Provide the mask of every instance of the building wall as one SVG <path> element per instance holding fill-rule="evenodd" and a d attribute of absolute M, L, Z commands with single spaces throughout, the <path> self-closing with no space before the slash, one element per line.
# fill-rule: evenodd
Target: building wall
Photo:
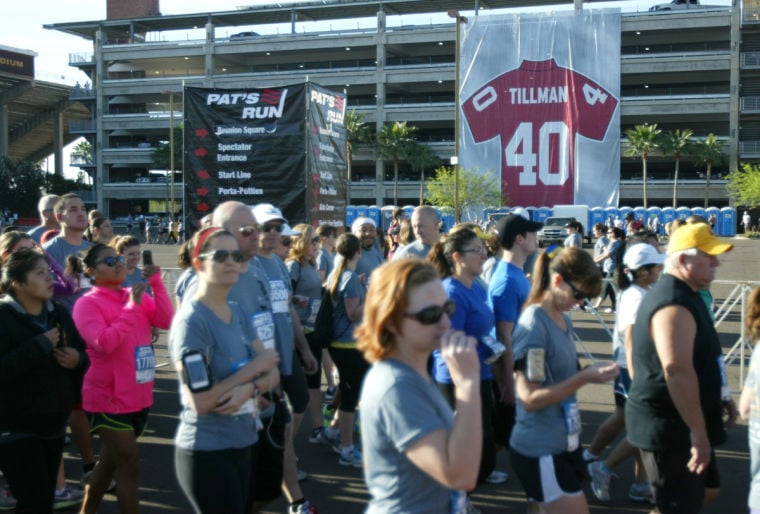
<path fill-rule="evenodd" d="M 111 20 L 154 16 L 160 14 L 159 0 L 107 0 L 107 19 Z"/>

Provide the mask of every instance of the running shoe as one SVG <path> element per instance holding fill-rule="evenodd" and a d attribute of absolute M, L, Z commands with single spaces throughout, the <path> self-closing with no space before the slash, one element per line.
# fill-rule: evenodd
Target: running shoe
<path fill-rule="evenodd" d="M 629 498 L 634 501 L 641 502 L 647 502 L 654 505 L 654 499 L 650 483 L 647 481 L 643 481 L 645 482 L 634 483 L 630 486 L 629 493 Z"/>
<path fill-rule="evenodd" d="M 12 495 L 9 489 L 5 488 L 0 488 L 0 511 L 14 510 L 16 506 L 17 502 L 15 498 Z"/>
<path fill-rule="evenodd" d="M 318 514 L 317 508 L 311 504 L 308 500 L 304 500 L 303 503 L 296 505 L 291 505 L 288 509 L 288 514 Z"/>
<path fill-rule="evenodd" d="M 61 492 L 57 491 L 55 493 L 53 507 L 54 510 L 62 509 L 76 505 L 82 502 L 85 493 L 80 489 L 65 485 Z"/>
<path fill-rule="evenodd" d="M 323 427 L 329 427 L 335 415 L 335 407 L 330 404 L 323 405 L 322 414 Z"/>
<path fill-rule="evenodd" d="M 311 430 L 308 440 L 309 443 L 314 444 L 320 444 L 321 442 L 321 435 L 323 431 L 323 427 L 316 427 Z"/>
<path fill-rule="evenodd" d="M 605 502 L 610 501 L 609 489 L 609 485 L 613 475 L 607 468 L 603 462 L 599 461 L 595 461 L 588 464 L 588 470 L 591 481 L 591 486 L 593 493 L 598 500 Z"/>
<path fill-rule="evenodd" d="M 336 454 L 340 455 L 341 451 L 341 446 L 340 435 L 336 433 L 333 437 L 328 434 L 328 430 L 323 430 L 320 435 L 320 442 L 325 445 L 331 448 Z"/>
<path fill-rule="evenodd" d="M 343 466 L 347 466 L 359 468 L 363 468 L 363 457 L 361 451 L 357 446 L 353 446 L 351 452 L 345 452 L 341 451 L 338 463 Z"/>
<path fill-rule="evenodd" d="M 332 402 L 335 396 L 337 390 L 336 386 L 328 386 L 324 394 L 324 400 L 327 402 Z"/>
<path fill-rule="evenodd" d="M 493 470 L 486 479 L 485 481 L 490 484 L 501 484 L 506 482 L 510 479 L 508 473 L 496 470 Z"/>

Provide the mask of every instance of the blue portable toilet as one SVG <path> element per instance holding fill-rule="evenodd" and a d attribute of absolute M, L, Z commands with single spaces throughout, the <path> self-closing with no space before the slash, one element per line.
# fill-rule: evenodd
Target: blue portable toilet
<path fill-rule="evenodd" d="M 647 223 L 656 216 L 659 221 L 659 228 L 658 233 L 664 233 L 664 223 L 662 213 L 662 209 L 658 207 L 655 206 L 647 208 Z"/>
<path fill-rule="evenodd" d="M 605 211 L 603 207 L 594 207 L 589 210 L 589 219 L 587 227 L 589 231 L 593 232 L 593 227 L 598 223 L 605 224 L 606 218 Z"/>
<path fill-rule="evenodd" d="M 536 217 L 536 207 L 532 206 L 524 207 L 526 211 L 527 210 L 531 221 L 537 221 L 535 215 Z"/>
<path fill-rule="evenodd" d="M 361 217 L 368 217 L 368 206 L 356 206 L 355 211 L 355 216 L 356 218 Z"/>
<path fill-rule="evenodd" d="M 706 209 L 706 217 L 709 221 L 710 216 L 714 216 L 717 221 L 714 227 L 714 232 L 720 236 L 725 235 L 723 232 L 723 228 L 720 222 L 721 216 L 720 209 L 716 207 L 710 207 Z"/>
<path fill-rule="evenodd" d="M 690 209 L 691 215 L 695 215 L 702 216 L 706 221 L 707 219 L 706 209 L 705 209 L 701 207 L 693 207 Z"/>
<path fill-rule="evenodd" d="M 721 236 L 731 237 L 735 236 L 737 231 L 737 210 L 731 207 L 724 207 L 720 209 L 720 214 L 718 217 L 718 224 L 721 228 Z"/>
<path fill-rule="evenodd" d="M 346 226 L 350 227 L 357 216 L 356 215 L 356 206 L 350 205 L 346 207 Z"/>
<path fill-rule="evenodd" d="M 687 219 L 691 214 L 691 209 L 686 207 L 681 206 L 676 208 L 676 218 L 683 220 Z"/>
<path fill-rule="evenodd" d="M 534 221 L 543 223 L 546 219 L 552 215 L 552 209 L 544 206 L 545 207 L 540 207 L 535 209 L 535 217 Z"/>
<path fill-rule="evenodd" d="M 646 209 L 642 206 L 638 206 L 633 209 L 634 216 L 636 220 L 641 221 L 646 227 L 648 219 L 648 214 Z"/>
<path fill-rule="evenodd" d="M 628 214 L 633 212 L 633 208 L 632 208 L 628 206 L 624 206 L 619 208 L 619 210 L 620 218 L 624 220 L 625 218 Z"/>
<path fill-rule="evenodd" d="M 409 205 L 407 205 L 402 207 L 404 211 L 406 217 L 410 219 L 412 215 L 415 208 L 416 207 Z"/>
<path fill-rule="evenodd" d="M 381 214 L 382 227 L 383 231 L 387 231 L 387 230 L 390 225 L 392 221 L 393 211 L 396 207 L 392 205 L 383 206 L 380 210 Z"/>
<path fill-rule="evenodd" d="M 672 207 L 666 207 L 662 209 L 662 224 L 664 225 L 673 221 L 676 217 L 676 210 Z"/>
<path fill-rule="evenodd" d="M 611 215 L 613 223 L 616 218 L 621 217 L 620 211 L 617 207 L 611 206 L 609 206 L 604 208 L 604 212 L 605 216 L 604 219 L 604 223 L 607 224 L 607 220 Z"/>
<path fill-rule="evenodd" d="M 370 206 L 367 210 L 367 216 L 375 222 L 376 226 L 380 227 L 382 219 L 381 218 L 381 209 L 376 206 Z"/>

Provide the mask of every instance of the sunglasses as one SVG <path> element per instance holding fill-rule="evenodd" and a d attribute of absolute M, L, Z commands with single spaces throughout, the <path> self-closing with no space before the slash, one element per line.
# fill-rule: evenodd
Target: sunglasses
<path fill-rule="evenodd" d="M 113 267 L 117 264 L 124 264 L 125 260 L 123 256 L 108 256 L 100 260 L 95 263 L 96 265 L 100 264 L 104 264 L 109 267 Z"/>
<path fill-rule="evenodd" d="M 320 238 L 318 237 L 313 237 L 311 241 L 312 244 L 318 244 L 320 242 Z"/>
<path fill-rule="evenodd" d="M 274 230 L 279 233 L 283 232 L 284 228 L 283 224 L 275 223 L 269 224 L 271 223 L 266 223 L 260 227 L 263 232 L 270 232 Z"/>
<path fill-rule="evenodd" d="M 259 231 L 259 227 L 255 225 L 247 225 L 239 228 L 238 231 L 242 236 L 247 237 L 252 235 L 258 232 Z"/>
<path fill-rule="evenodd" d="M 454 314 L 456 307 L 456 303 L 452 300 L 448 300 L 441 306 L 433 306 L 427 307 L 415 313 L 405 313 L 403 317 L 414 319 L 423 325 L 432 325 L 438 323 L 445 314 L 450 317 Z"/>
<path fill-rule="evenodd" d="M 290 237 L 288 236 L 281 238 L 281 242 L 283 246 L 290 246 L 292 243 L 292 241 Z"/>
<path fill-rule="evenodd" d="M 199 255 L 200 258 L 205 260 L 210 258 L 215 262 L 220 264 L 225 263 L 232 256 L 233 261 L 237 263 L 243 263 L 246 259 L 246 255 L 242 251 L 238 250 L 215 250 L 217 251 L 204 253 Z"/>
<path fill-rule="evenodd" d="M 575 300 L 586 300 L 589 296 L 588 294 L 578 289 L 573 285 L 571 281 L 570 281 L 564 277 L 562 277 L 564 281 L 571 289 Z"/>

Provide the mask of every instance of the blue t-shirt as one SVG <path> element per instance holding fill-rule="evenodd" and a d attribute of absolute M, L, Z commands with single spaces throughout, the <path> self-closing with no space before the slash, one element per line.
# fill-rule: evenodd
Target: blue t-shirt
<path fill-rule="evenodd" d="M 492 354 L 483 343 L 483 337 L 489 337 L 494 325 L 494 316 L 486 300 L 486 293 L 479 281 L 475 280 L 469 288 L 453 277 L 449 277 L 443 280 L 443 285 L 448 297 L 456 303 L 456 309 L 451 318 L 452 328 L 462 331 L 478 340 L 477 348 L 480 364 L 480 371 L 481 381 L 493 379 L 492 367 L 483 361 Z M 452 384 L 452 380 L 448 369 L 440 351 L 437 349 L 433 351 L 433 378 L 440 383 Z"/>
<path fill-rule="evenodd" d="M 530 293 L 530 283 L 525 276 L 523 269 L 505 261 L 499 261 L 492 275 L 488 290 L 488 303 L 494 314 L 495 322 L 509 322 L 516 325 L 523 307 Z"/>
<path fill-rule="evenodd" d="M 513 352 L 515 361 L 525 358 L 530 349 L 539 349 L 544 351 L 544 368 L 545 380 L 540 384 L 543 388 L 562 382 L 578 372 L 578 361 L 569 317 L 563 314 L 568 331 L 564 331 L 537 305 L 528 305 L 521 314 L 513 334 Z M 516 419 L 510 440 L 511 448 L 527 457 L 537 457 L 560 454 L 568 450 L 568 430 L 563 404 L 575 403 L 577 410 L 576 396 L 574 392 L 561 402 L 547 406 L 541 410 L 527 411 L 518 397 L 516 403 Z M 580 430 L 579 419 L 576 428 Z"/>
<path fill-rule="evenodd" d="M 238 304 L 228 301 L 232 314 L 231 323 L 226 323 L 200 301 L 189 300 L 184 302 L 174 317 L 169 334 L 169 350 L 173 361 L 180 361 L 183 354 L 190 350 L 197 350 L 205 356 L 212 383 L 218 382 L 237 371 L 240 366 L 255 358 L 252 342 L 253 336 L 245 314 Z M 190 450 L 207 451 L 247 447 L 258 441 L 255 419 L 250 412 L 238 415 L 223 415 L 212 412 L 200 415 L 191 408 L 190 399 L 185 388 L 180 387 L 180 400 L 182 408 L 175 443 L 178 447 Z"/>
<path fill-rule="evenodd" d="M 438 430 L 451 430 L 454 422 L 453 412 L 432 381 L 425 380 L 420 374 L 406 364 L 393 358 L 374 363 L 366 375 L 361 393 L 360 404 L 362 447 L 365 460 L 365 479 L 371 498 L 365 514 L 439 514 L 451 512 L 451 491 L 416 466 L 406 457 L 405 452 L 418 440 Z"/>

